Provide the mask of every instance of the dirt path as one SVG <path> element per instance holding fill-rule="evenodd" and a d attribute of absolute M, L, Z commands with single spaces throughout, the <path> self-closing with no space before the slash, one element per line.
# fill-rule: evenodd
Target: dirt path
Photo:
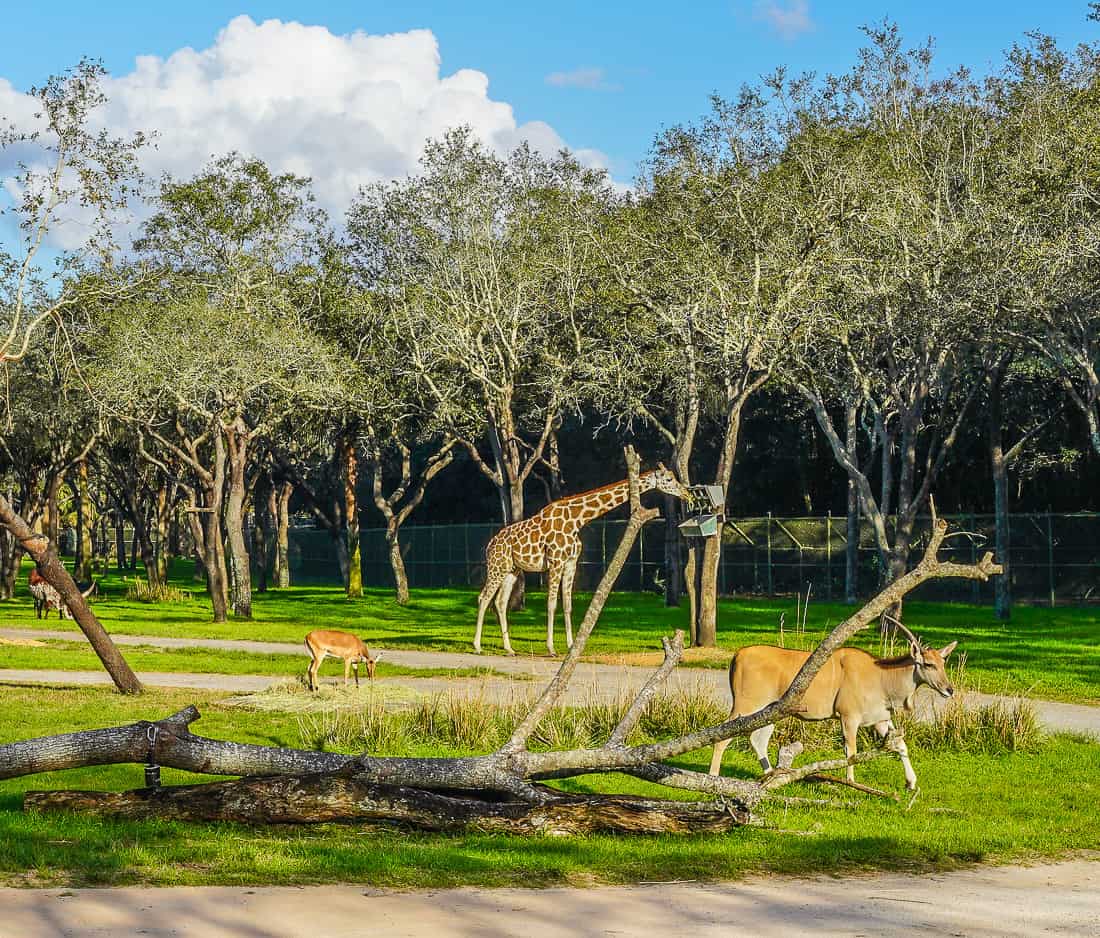
<path fill-rule="evenodd" d="M 379 679 L 381 686 L 401 687 L 401 702 L 429 697 L 444 691 L 504 703 L 531 696 L 555 673 L 561 661 L 542 657 L 482 655 L 464 653 L 385 649 L 385 661 L 412 668 L 462 668 L 485 667 L 522 680 L 512 681 L 502 678 L 437 678 L 395 677 Z M 633 695 L 651 673 L 651 669 L 626 665 L 581 663 L 566 695 L 565 704 L 579 705 Z M 254 694 L 287 679 L 283 676 L 140 672 L 140 679 L 152 686 L 186 687 Z M 290 643 L 120 635 L 113 638 L 120 645 L 143 645 L 164 648 L 202 647 L 230 651 L 307 656 L 303 646 Z M 1035 700 L 1034 705 L 1043 725 L 1052 730 L 1077 732 L 1100 736 L 1100 707 Z M 670 690 L 710 693 L 721 706 L 728 706 L 729 696 L 726 672 L 720 669 L 680 668 L 666 682 Z M 0 669 L 0 682 L 84 685 L 111 683 L 103 671 L 77 671 Z M 0 638 L 82 640 L 84 635 L 76 631 L 0 628 Z M 926 691 L 918 695 L 918 715 L 926 716 L 942 702 Z M 1005 698 L 981 694 L 968 695 L 974 706 Z M 328 677 L 324 682 L 335 683 L 339 679 Z"/>
<path fill-rule="evenodd" d="M 372 938 L 537 935 L 541 938 L 674 935 L 709 936 L 875 936 L 947 935 L 981 938 L 1052 935 L 1081 937 L 1100 936 L 1100 862 L 1082 860 L 1028 867 L 983 867 L 936 875 L 883 874 L 850 878 L 754 879 L 739 883 L 702 885 L 685 883 L 585 889 L 465 889 L 402 893 L 355 885 L 308 887 L 206 887 L 45 890 L 0 889 L 1 938 L 52 938 L 144 935 L 150 938 L 212 938 L 230 935 L 254 938 L 312 935 L 340 938 L 370 934 Z"/>

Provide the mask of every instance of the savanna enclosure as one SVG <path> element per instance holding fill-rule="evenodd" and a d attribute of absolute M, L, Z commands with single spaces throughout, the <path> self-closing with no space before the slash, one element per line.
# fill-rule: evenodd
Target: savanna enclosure
<path fill-rule="evenodd" d="M 1100 704 L 1097 519 L 1100 425 L 1100 49 L 1029 35 L 986 78 L 943 66 L 888 24 L 871 29 L 851 71 L 821 78 L 776 72 L 731 99 L 714 97 L 701 119 L 662 130 L 631 189 L 569 152 L 498 151 L 461 126 L 425 146 L 418 174 L 364 186 L 342 219 L 316 205 L 309 180 L 237 151 L 215 157 L 192 178 L 143 178 L 139 158 L 158 128 L 122 140 L 103 130 L 102 66 L 87 60 L 31 91 L 27 114 L 0 115 L 3 157 L 17 167 L 0 208 L 14 238 L 0 243 L 3 393 L 0 403 L 0 824 L 5 831 L 0 878 L 27 883 L 372 881 L 396 886 L 729 878 L 751 870 L 919 869 L 1095 848 L 1099 826 L 1096 740 L 1042 726 L 1029 699 Z M 908 713 L 915 689 L 866 707 L 857 752 L 832 721 L 800 723 L 812 680 L 832 673 L 846 643 L 940 692 L 938 706 Z M 314 629 L 346 631 L 386 654 L 362 686 L 306 689 L 302 638 Z M 756 643 L 809 653 L 763 707 L 731 712 L 725 671 L 735 650 Z M 777 721 L 775 763 L 757 759 L 746 740 Z M 707 772 L 713 744 L 735 740 L 720 775 Z M 104 668 L 114 689 L 66 683 Z M 616 678 L 618 694 L 577 691 Z"/>

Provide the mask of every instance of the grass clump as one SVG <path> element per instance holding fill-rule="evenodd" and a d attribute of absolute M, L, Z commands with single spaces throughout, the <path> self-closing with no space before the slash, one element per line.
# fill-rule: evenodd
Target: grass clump
<path fill-rule="evenodd" d="M 142 580 L 127 581 L 125 600 L 151 604 L 188 602 L 192 600 L 192 593 L 188 590 L 165 583 L 150 584 Z"/>

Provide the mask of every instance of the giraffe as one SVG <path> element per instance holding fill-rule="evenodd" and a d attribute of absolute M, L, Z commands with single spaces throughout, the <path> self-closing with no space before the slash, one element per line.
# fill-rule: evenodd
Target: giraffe
<path fill-rule="evenodd" d="M 553 627 L 560 586 L 568 647 L 573 645 L 571 594 L 581 547 L 579 531 L 585 524 L 629 500 L 629 479 L 618 482 L 552 502 L 530 518 L 506 526 L 491 538 L 486 549 L 486 582 L 479 595 L 477 624 L 473 643 L 475 651 L 480 653 L 482 631 L 486 610 L 494 598 L 506 654 L 515 655 L 510 643 L 506 615 L 509 596 L 521 572 L 547 572 L 547 647 L 551 655 L 555 655 Z M 656 490 L 688 500 L 691 496 L 670 470 L 662 466 L 639 476 L 639 492 Z"/>

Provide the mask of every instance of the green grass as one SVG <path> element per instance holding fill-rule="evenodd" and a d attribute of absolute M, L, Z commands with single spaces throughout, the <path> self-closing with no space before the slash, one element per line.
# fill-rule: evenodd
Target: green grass
<path fill-rule="evenodd" d="M 146 645 L 120 646 L 129 665 L 138 672 L 162 672 L 304 676 L 309 662 L 307 655 L 253 653 L 201 648 L 164 649 Z M 98 658 L 87 643 L 48 639 L 40 646 L 2 645 L 3 669 L 50 669 L 68 671 L 94 671 L 102 668 Z M 404 676 L 460 678 L 496 676 L 512 677 L 488 667 L 452 668 L 437 667 L 421 668 L 396 665 L 383 660 L 376 664 L 376 677 Z M 322 663 L 319 674 L 323 677 L 343 674 L 343 662 L 329 659 Z M 360 665 L 361 679 L 365 679 L 366 668 Z"/>
<path fill-rule="evenodd" d="M 143 783 L 140 766 L 110 766 L 43 774 L 0 783 L 0 883 L 30 885 L 154 885 L 348 882 L 403 887 L 588 884 L 670 879 L 718 880 L 765 872 L 804 874 L 880 869 L 939 870 L 975 862 L 1056 856 L 1100 843 L 1100 746 L 1059 735 L 1019 752 L 996 747 L 972 753 L 930 737 L 931 749 L 911 748 L 922 791 L 912 807 L 834 788 L 792 786 L 787 793 L 845 802 L 839 809 L 775 803 L 764 810 L 766 829 L 743 829 L 728 835 L 558 838 L 419 834 L 393 828 L 355 824 L 250 829 L 228 824 L 102 821 L 80 816 L 22 813 L 21 796 L 26 789 L 138 787 Z M 124 698 L 104 688 L 6 688 L 1 691 L 0 742 L 159 717 L 194 701 L 204 715 L 191 729 L 206 736 L 270 745 L 297 746 L 309 743 L 310 726 L 291 714 L 244 711 L 223 706 L 220 695 L 198 691 L 151 690 L 140 700 Z M 447 744 L 406 733 L 392 736 L 392 745 L 407 753 L 455 755 L 466 752 L 452 733 Z M 653 793 L 653 786 L 614 776 L 570 780 L 572 789 Z M 898 791 L 902 770 L 894 760 L 884 760 L 858 768 L 861 781 Z M 726 771 L 748 776 L 754 772 L 752 755 L 736 745 L 727 754 Z M 703 769 L 710 752 L 698 752 L 679 761 Z M 163 770 L 165 784 L 195 780 L 187 773 Z"/>
<path fill-rule="evenodd" d="M 267 640 L 299 643 L 310 628 L 337 628 L 356 632 L 372 646 L 470 652 L 476 612 L 476 591 L 452 589 L 414 590 L 409 606 L 397 607 L 389 590 L 372 589 L 360 600 L 348 600 L 339 588 L 310 586 L 254 594 L 254 619 L 215 624 L 210 621 L 210 604 L 189 575 L 189 564 L 179 562 L 174 569 L 173 585 L 195 591 L 190 602 L 151 604 L 124 600 L 124 586 L 116 575 L 105 578 L 105 596 L 93 605 L 108 630 L 121 634 Z M 1017 607 L 1010 623 L 997 622 L 987 606 L 913 601 L 906 604 L 906 623 L 930 642 L 941 645 L 958 638 L 972 684 L 990 693 L 1024 693 L 1043 698 L 1100 704 L 1100 607 Z M 661 636 L 687 626 L 687 606 L 671 610 L 652 594 L 614 593 L 608 602 L 587 650 L 593 656 L 659 652 Z M 794 599 L 734 598 L 720 601 L 718 642 L 727 652 L 748 643 L 776 643 L 779 614 L 785 611 L 789 632 L 795 618 Z M 531 591 L 527 609 L 509 615 L 513 645 L 520 654 L 545 655 L 545 594 Z M 35 620 L 23 578 L 15 600 L 0 605 L 0 626 L 58 628 L 56 620 Z M 814 601 L 810 607 L 806 637 L 818 637 L 849 614 L 851 606 Z M 482 646 L 486 652 L 500 652 L 500 631 L 490 610 Z M 685 665 L 725 667 L 727 657 L 691 661 Z M 875 651 L 878 636 L 866 631 L 855 642 Z M 579 623 L 590 596 L 576 596 L 574 622 Z M 565 650 L 559 612 L 558 651 Z"/>

